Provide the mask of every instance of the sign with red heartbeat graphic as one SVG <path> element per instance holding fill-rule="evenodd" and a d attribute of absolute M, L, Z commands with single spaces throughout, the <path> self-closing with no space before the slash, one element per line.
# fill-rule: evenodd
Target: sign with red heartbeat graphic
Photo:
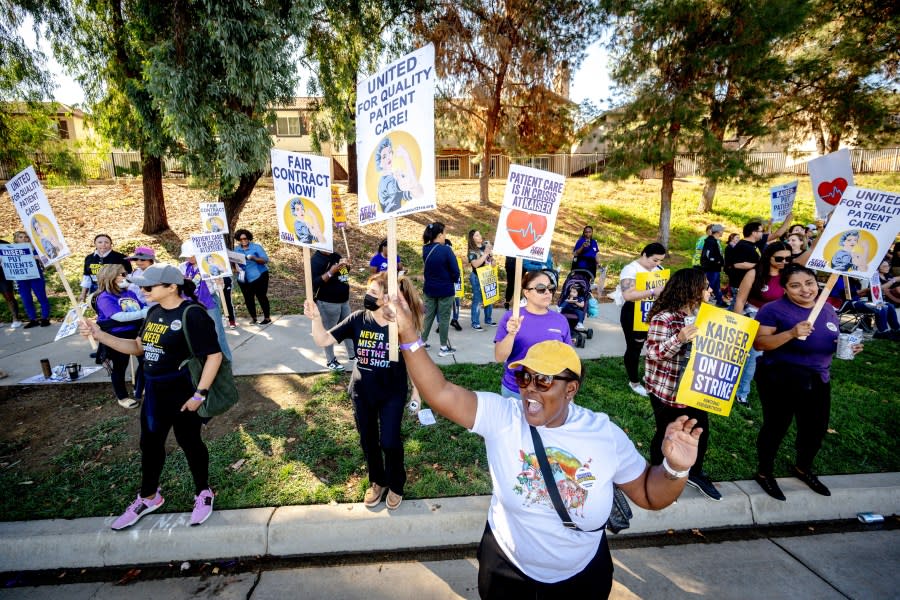
<path fill-rule="evenodd" d="M 816 208 L 816 214 L 817 218 L 823 219 L 829 215 L 840 202 L 847 187 L 854 185 L 853 173 L 849 150 L 844 149 L 812 160 L 808 163 L 808 167 Z"/>
<path fill-rule="evenodd" d="M 549 255 L 552 236 L 566 178 L 555 173 L 514 164 L 510 169 L 494 245 L 494 252 L 503 255 L 544 262 Z"/>

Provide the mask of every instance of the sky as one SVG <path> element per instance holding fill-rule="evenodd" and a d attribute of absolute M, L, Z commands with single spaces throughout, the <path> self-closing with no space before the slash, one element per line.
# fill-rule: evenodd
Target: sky
<path fill-rule="evenodd" d="M 588 48 L 586 57 L 578 71 L 574 73 L 570 89 L 570 98 L 578 104 L 589 98 L 596 105 L 605 107 L 610 96 L 610 82 L 607 65 L 607 53 L 599 41 Z M 48 68 L 55 78 L 57 85 L 54 95 L 55 100 L 64 104 L 83 106 L 85 100 L 83 91 L 78 83 L 66 74 L 61 66 L 53 57 L 51 49 L 45 39 L 36 39 L 29 20 L 20 27 L 19 32 L 31 47 L 39 46 L 48 58 Z M 306 78 L 303 78 L 296 88 L 296 96 L 306 96 Z"/>

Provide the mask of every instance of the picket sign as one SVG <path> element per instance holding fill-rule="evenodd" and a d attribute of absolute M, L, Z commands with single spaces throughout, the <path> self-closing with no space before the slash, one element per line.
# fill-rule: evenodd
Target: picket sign
<path fill-rule="evenodd" d="M 61 260 L 53 263 L 62 282 L 65 290 L 69 298 L 77 313 L 78 320 L 83 322 L 84 316 L 82 306 L 82 304 L 78 302 L 64 273 L 60 265 Z M 96 350 L 98 346 L 96 341 L 92 336 L 88 336 L 87 338 L 92 349 Z"/>
<path fill-rule="evenodd" d="M 824 287 L 821 291 L 817 300 L 811 311 L 809 318 L 807 319 L 810 323 L 814 324 L 836 283 L 839 276 L 837 273 L 831 273 Z M 808 336 L 800 336 L 798 339 L 805 341 Z"/>
<path fill-rule="evenodd" d="M 515 266 L 515 273 L 513 297 L 514 303 L 512 307 L 513 311 L 513 318 L 518 319 L 520 311 L 520 301 L 522 289 L 522 271 L 523 259 L 520 257 L 516 257 Z"/>
<path fill-rule="evenodd" d="M 397 222 L 396 218 L 391 218 L 386 221 L 387 226 L 388 274 L 388 297 L 392 298 L 398 295 L 397 249 Z M 399 361 L 399 331 L 396 321 L 391 321 L 388 326 L 389 340 L 389 361 L 394 362 Z"/>

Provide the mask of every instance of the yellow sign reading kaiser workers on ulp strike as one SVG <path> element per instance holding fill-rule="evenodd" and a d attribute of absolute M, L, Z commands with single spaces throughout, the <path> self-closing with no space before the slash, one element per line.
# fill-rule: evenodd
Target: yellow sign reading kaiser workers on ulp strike
<path fill-rule="evenodd" d="M 758 321 L 704 303 L 700 308 L 695 324 L 699 330 L 692 343 L 691 356 L 684 372 L 677 391 L 676 402 L 727 417 L 731 410 L 736 389 L 759 325 Z"/>
<path fill-rule="evenodd" d="M 657 288 L 666 284 L 670 276 L 670 270 L 664 269 L 647 272 L 637 272 L 635 280 L 635 289 L 643 291 Z M 633 329 L 635 331 L 649 331 L 649 322 L 648 315 L 656 299 L 655 295 L 635 302 Z"/>

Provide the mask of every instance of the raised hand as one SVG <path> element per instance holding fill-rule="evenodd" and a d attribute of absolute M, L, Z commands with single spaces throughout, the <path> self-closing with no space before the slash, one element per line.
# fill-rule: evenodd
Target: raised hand
<path fill-rule="evenodd" d="M 668 425 L 665 434 L 662 444 L 662 451 L 668 463 L 673 469 L 681 471 L 689 469 L 696 462 L 699 439 L 703 429 L 696 426 L 697 419 L 689 419 L 686 415 L 682 415 Z"/>

